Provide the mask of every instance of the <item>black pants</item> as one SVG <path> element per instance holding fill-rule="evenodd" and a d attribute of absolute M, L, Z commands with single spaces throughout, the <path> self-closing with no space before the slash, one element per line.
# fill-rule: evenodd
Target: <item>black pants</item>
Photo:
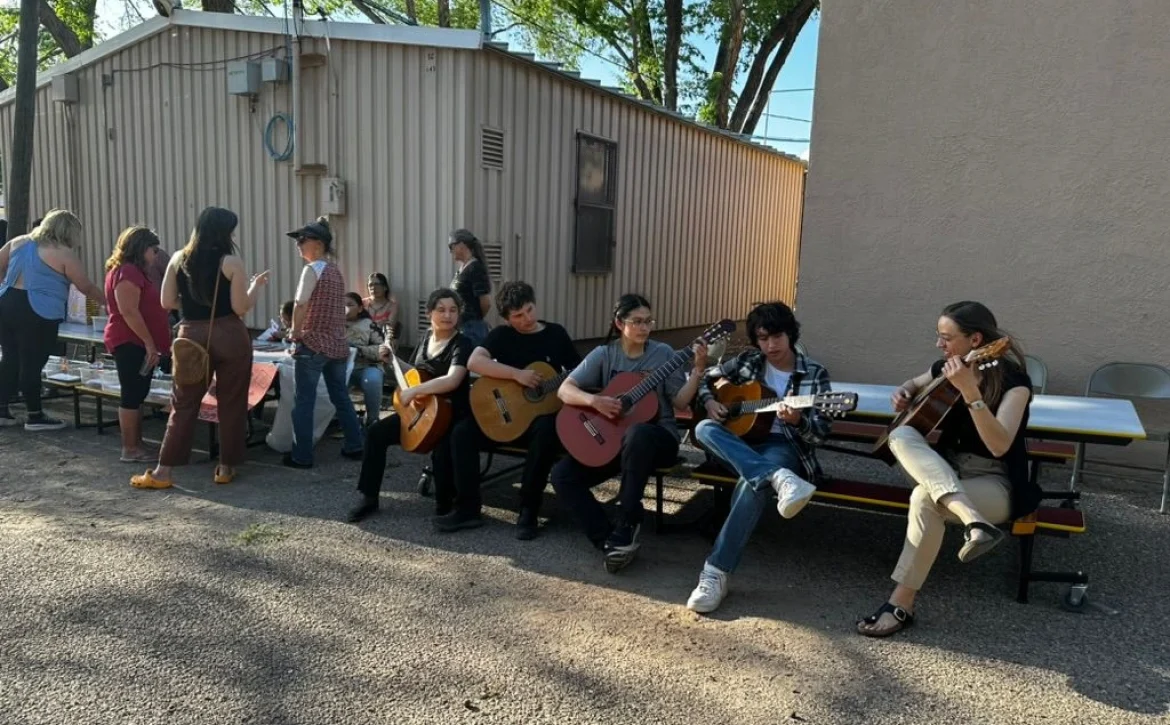
<path fill-rule="evenodd" d="M 146 350 L 143 346 L 136 343 L 125 343 L 116 347 L 113 352 L 121 390 L 120 408 L 127 410 L 138 410 L 149 394 L 152 378 L 148 376 L 141 375 L 141 369 L 146 359 Z"/>
<path fill-rule="evenodd" d="M 621 523 L 633 526 L 641 523 L 644 513 L 642 501 L 646 484 L 655 469 L 673 465 L 677 459 L 679 442 L 669 431 L 656 424 L 636 424 L 625 432 L 621 453 L 618 460 L 608 466 L 600 468 L 586 467 L 570 457 L 563 458 L 552 470 L 551 482 L 562 504 L 582 527 L 590 540 L 599 545 L 609 536 L 610 525 L 604 509 L 594 496 L 590 488 L 621 472 L 619 499 L 621 511 Z"/>
<path fill-rule="evenodd" d="M 22 392 L 28 413 L 42 413 L 41 394 L 43 369 L 56 344 L 59 320 L 47 320 L 36 313 L 30 305 L 27 291 L 22 289 L 9 289 L 0 299 L 0 350 L 4 354 L 0 364 L 0 409 L 6 409 L 18 390 Z"/>
<path fill-rule="evenodd" d="M 528 448 L 521 480 L 520 505 L 538 514 L 551 469 L 564 449 L 556 432 L 556 414 L 537 417 L 525 435 L 508 445 Z M 467 415 L 454 425 L 450 436 L 454 479 L 459 509 L 465 513 L 477 513 L 481 510 L 479 452 L 497 445 L 484 435 L 473 417 Z"/>
<path fill-rule="evenodd" d="M 358 491 L 368 497 L 377 497 L 381 490 L 386 464 L 388 447 L 400 444 L 400 419 L 396 413 L 383 418 L 367 428 L 364 454 L 358 484 Z M 431 452 L 432 469 L 435 492 L 436 510 L 444 513 L 451 510 L 457 501 L 451 451 L 451 433 L 448 432 Z"/>

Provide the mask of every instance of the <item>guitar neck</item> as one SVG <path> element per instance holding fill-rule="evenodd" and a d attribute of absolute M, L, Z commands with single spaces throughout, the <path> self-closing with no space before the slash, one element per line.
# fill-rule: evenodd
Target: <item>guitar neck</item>
<path fill-rule="evenodd" d="M 633 406 L 645 396 L 654 390 L 684 365 L 692 360 L 695 352 L 689 347 L 681 351 L 676 352 L 672 358 L 646 377 L 637 385 L 621 397 L 628 407 Z"/>
<path fill-rule="evenodd" d="M 742 401 L 730 407 L 729 411 L 732 416 L 736 416 L 766 412 L 774 412 L 781 404 L 793 409 L 811 408 L 814 404 L 816 396 L 811 395 L 775 397 L 751 401 Z"/>
<path fill-rule="evenodd" d="M 553 378 L 544 381 L 538 388 L 539 395 L 544 396 L 557 390 L 564 381 L 571 374 L 572 370 L 565 370 Z"/>

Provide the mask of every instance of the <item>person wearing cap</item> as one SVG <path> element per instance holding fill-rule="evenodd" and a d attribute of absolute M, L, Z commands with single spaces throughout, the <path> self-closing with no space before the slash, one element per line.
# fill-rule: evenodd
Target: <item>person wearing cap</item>
<path fill-rule="evenodd" d="M 482 244 L 474 234 L 466 229 L 459 229 L 451 233 L 448 248 L 459 267 L 451 286 L 459 295 L 462 301 L 462 310 L 460 320 L 460 332 L 475 346 L 479 345 L 488 334 L 490 327 L 484 318 L 492 306 L 491 281 Z"/>
<path fill-rule="evenodd" d="M 346 334 L 344 279 L 337 266 L 329 259 L 333 250 L 333 238 L 327 219 L 322 217 L 287 235 L 296 240 L 298 250 L 305 263 L 296 295 L 289 338 L 294 344 L 295 401 L 292 414 L 293 448 L 283 459 L 284 466 L 303 469 L 313 467 L 313 413 L 316 402 L 318 383 L 322 376 L 344 435 L 342 456 L 361 461 L 363 450 L 361 427 L 347 389 L 346 373 L 349 351 Z"/>

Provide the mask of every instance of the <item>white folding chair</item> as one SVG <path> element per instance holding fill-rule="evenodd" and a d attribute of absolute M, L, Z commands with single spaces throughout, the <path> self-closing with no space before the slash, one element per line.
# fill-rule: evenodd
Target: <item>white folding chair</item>
<path fill-rule="evenodd" d="M 1124 398 L 1134 400 L 1147 400 L 1170 401 L 1170 369 L 1154 364 L 1144 363 L 1111 362 L 1096 369 L 1091 375 L 1086 387 L 1085 396 L 1100 396 Z M 1163 430 L 1153 431 L 1147 430 L 1147 440 L 1167 443 L 1166 459 L 1161 470 L 1163 486 L 1160 513 L 1165 514 L 1170 500 L 1170 431 Z M 1156 468 L 1129 464 L 1086 460 L 1084 443 L 1079 443 L 1077 449 L 1069 490 L 1075 490 L 1086 463 L 1102 464 L 1113 467 L 1156 472 Z"/>

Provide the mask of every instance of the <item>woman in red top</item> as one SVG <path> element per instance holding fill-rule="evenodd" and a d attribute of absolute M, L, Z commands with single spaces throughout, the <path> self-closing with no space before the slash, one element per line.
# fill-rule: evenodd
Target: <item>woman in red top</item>
<path fill-rule="evenodd" d="M 122 445 L 121 462 L 155 461 L 157 456 L 144 450 L 142 438 L 142 403 L 149 393 L 153 371 L 161 356 L 169 354 L 171 343 L 170 328 L 166 311 L 161 306 L 159 289 L 147 276 L 149 268 L 155 263 L 161 241 L 153 231 L 139 225 L 122 231 L 106 264 L 105 293 L 110 317 L 104 332 L 104 343 L 115 359 L 121 391 L 119 417 Z"/>

